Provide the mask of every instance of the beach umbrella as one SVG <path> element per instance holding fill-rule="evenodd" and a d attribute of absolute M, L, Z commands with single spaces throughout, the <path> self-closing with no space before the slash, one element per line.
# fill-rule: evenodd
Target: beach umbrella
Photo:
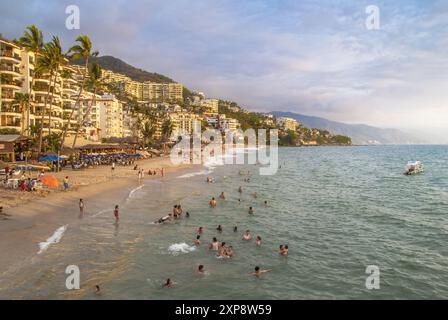
<path fill-rule="evenodd" d="M 41 177 L 42 184 L 50 188 L 51 188 L 55 189 L 59 187 L 59 182 L 56 177 L 55 177 L 51 175 L 45 175 Z"/>
<path fill-rule="evenodd" d="M 59 157 L 56 155 L 49 155 L 45 156 L 39 159 L 39 161 L 43 162 L 47 162 L 60 161 L 65 159 L 61 157 Z"/>

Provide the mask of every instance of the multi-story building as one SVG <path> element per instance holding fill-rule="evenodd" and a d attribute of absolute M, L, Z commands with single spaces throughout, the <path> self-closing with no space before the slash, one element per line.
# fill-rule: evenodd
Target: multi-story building
<path fill-rule="evenodd" d="M 201 121 L 198 115 L 190 112 L 174 112 L 169 114 L 170 119 L 173 125 L 173 131 L 182 130 L 184 130 L 189 133 L 192 133 L 195 128 L 196 128 L 197 132 L 200 132 L 200 129 Z"/>
<path fill-rule="evenodd" d="M 200 100 L 198 103 L 199 106 L 205 109 L 205 114 L 209 116 L 215 116 L 218 114 L 219 106 L 219 100 L 215 99 L 203 99 L 205 100 Z"/>
<path fill-rule="evenodd" d="M 149 81 L 141 82 L 135 81 L 124 75 L 108 70 L 104 70 L 102 76 L 104 81 L 108 83 L 117 83 L 123 91 L 141 101 L 156 102 L 176 102 L 183 101 L 183 85 L 178 83 L 157 83 Z"/>
<path fill-rule="evenodd" d="M 52 80 L 48 74 L 35 74 L 34 70 L 37 58 L 31 53 L 12 42 L 0 38 L 0 127 L 15 129 L 24 134 L 29 134 L 28 129 L 32 126 L 40 127 L 43 119 L 43 133 L 56 132 L 61 132 L 68 121 L 68 117 L 75 103 L 76 95 L 79 90 L 77 69 L 67 65 L 62 67 Z M 30 98 L 29 108 L 20 109 L 20 105 L 14 101 L 17 93 L 28 94 Z M 71 119 L 69 128 L 73 133 L 76 123 L 76 119 Z M 70 71 L 70 77 L 62 76 L 62 70 Z"/>
<path fill-rule="evenodd" d="M 290 130 L 295 131 L 298 125 L 298 123 L 295 119 L 287 117 L 280 117 L 276 119 L 276 122 L 277 126 L 285 130 Z"/>
<path fill-rule="evenodd" d="M 238 120 L 232 118 L 228 118 L 224 115 L 219 115 L 219 129 L 220 127 L 221 131 L 226 132 L 230 131 L 231 132 L 235 131 L 240 128 L 240 124 Z"/>
<path fill-rule="evenodd" d="M 121 102 L 112 95 L 103 95 L 99 101 L 100 117 L 100 123 L 101 137 L 104 138 L 119 137 L 119 138 L 123 137 L 123 106 Z"/>
<path fill-rule="evenodd" d="M 182 84 L 176 83 L 156 83 L 147 81 L 140 84 L 139 99 L 144 101 L 163 102 L 178 102 L 183 100 L 183 88 Z"/>

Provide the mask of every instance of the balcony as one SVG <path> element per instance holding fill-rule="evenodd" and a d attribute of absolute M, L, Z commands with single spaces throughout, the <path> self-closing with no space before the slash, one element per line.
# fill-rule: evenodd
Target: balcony
<path fill-rule="evenodd" d="M 6 60 L 11 61 L 16 63 L 20 63 L 21 62 L 21 58 L 20 55 L 16 54 L 11 51 L 7 50 L 1 50 L 0 53 L 0 57 L 2 60 Z"/>
<path fill-rule="evenodd" d="M 20 81 L 7 81 L 3 80 L 1 83 L 2 87 L 14 89 L 20 89 L 22 85 L 22 82 Z"/>
<path fill-rule="evenodd" d="M 20 76 L 20 70 L 19 68 L 7 65 L 0 65 L 0 73 L 7 74 L 11 74 L 15 76 Z"/>

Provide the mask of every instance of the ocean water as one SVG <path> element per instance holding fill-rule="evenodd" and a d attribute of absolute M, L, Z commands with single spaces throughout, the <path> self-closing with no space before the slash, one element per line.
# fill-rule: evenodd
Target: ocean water
<path fill-rule="evenodd" d="M 199 166 L 174 174 L 166 181 L 150 180 L 125 192 L 122 198 L 110 199 L 110 208 L 104 203 L 84 217 L 68 225 L 44 251 L 34 257 L 26 266 L 5 275 L 0 290 L 0 297 L 10 299 L 20 298 L 79 299 L 387 299 L 448 298 L 448 172 L 447 168 L 448 146 L 374 146 L 358 147 L 280 148 L 279 155 L 281 167 L 274 176 L 260 176 L 256 165 L 231 165 L 206 168 Z M 152 221 L 171 212 L 173 205 L 178 203 L 192 215 L 189 219 L 184 218 L 171 225 L 154 225 Z M 235 255 L 232 259 L 219 259 L 206 247 L 214 236 L 234 247 Z M 81 276 L 81 290 L 70 291 L 65 288 L 65 268 L 69 265 L 79 266 Z M 380 289 L 366 289 L 366 267 L 376 265 L 380 271 Z M 426 168 L 422 175 L 403 176 L 404 166 L 408 160 L 421 160 Z M 263 240 L 261 247 L 256 247 L 254 241 L 247 242 L 240 240 L 244 229 L 250 229 L 254 237 L 259 234 Z M 273 270 L 259 279 L 250 275 L 256 265 Z M 113 203 L 120 203 L 121 219 L 118 227 L 113 224 Z M 196 248 L 193 244 L 198 226 L 204 227 L 203 244 Z M 278 256 L 279 244 L 289 244 L 289 257 Z M 174 281 L 174 289 L 161 288 L 168 277 Z M 240 170 L 253 172 L 250 182 L 245 182 Z M 207 205 L 211 197 L 219 199 L 217 208 L 212 209 Z M 195 271 L 199 264 L 205 265 L 206 275 L 198 275 Z M 93 288 L 98 283 L 102 289 L 102 296 L 93 295 Z M 205 183 L 206 176 L 214 177 L 215 183 Z M 250 205 L 256 209 L 254 216 L 247 213 Z M 227 199 L 221 202 L 218 197 L 223 190 Z M 218 224 L 223 226 L 222 234 L 215 231 Z M 243 189 L 242 196 L 236 191 L 240 185 Z M 238 234 L 232 231 L 234 225 L 238 226 Z M 256 191 L 258 198 L 251 196 Z"/>

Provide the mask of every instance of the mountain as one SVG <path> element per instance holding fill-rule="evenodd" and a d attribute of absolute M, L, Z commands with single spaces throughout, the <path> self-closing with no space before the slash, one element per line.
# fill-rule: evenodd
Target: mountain
<path fill-rule="evenodd" d="M 288 112 L 275 111 L 270 113 L 277 117 L 289 117 L 295 119 L 305 127 L 323 129 L 327 130 L 333 134 L 345 135 L 351 137 L 354 144 L 399 144 L 420 143 L 424 143 L 424 141 L 411 135 L 396 129 L 386 129 L 360 124 L 349 124 L 333 121 L 318 117 L 310 116 Z"/>
<path fill-rule="evenodd" d="M 118 73 L 125 75 L 134 80 L 142 82 L 145 81 L 149 81 L 159 83 L 174 83 L 175 81 L 168 77 L 160 74 L 156 73 L 149 72 L 138 68 L 136 68 L 121 60 L 112 56 L 102 56 L 100 57 L 91 57 L 89 62 L 95 62 L 99 64 L 102 68 Z M 81 59 L 72 62 L 75 64 L 80 65 L 84 65 L 85 60 Z"/>

